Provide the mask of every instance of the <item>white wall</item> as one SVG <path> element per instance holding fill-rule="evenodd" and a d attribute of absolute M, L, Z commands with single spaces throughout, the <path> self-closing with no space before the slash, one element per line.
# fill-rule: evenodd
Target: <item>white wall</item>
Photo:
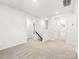
<path fill-rule="evenodd" d="M 73 45 L 76 49 L 77 52 L 78 50 L 77 51 L 78 47 L 78 14 L 77 16 L 78 11 L 77 6 L 78 8 L 77 4 L 77 2 L 74 9 L 74 14 L 68 17 L 67 18 L 67 22 L 68 20 L 67 25 L 67 31 L 66 29 L 67 33 L 66 38 L 68 42 L 69 43 Z"/>
<path fill-rule="evenodd" d="M 26 17 L 26 22 L 27 34 L 27 40 L 32 39 L 33 39 L 33 18 L 29 17 Z"/>
<path fill-rule="evenodd" d="M 15 9 L 5 6 L 0 4 L 0 49 L 2 49 L 6 48 L 20 44 L 26 42 L 26 34 L 25 21 L 25 16 L 26 18 L 25 14 Z"/>

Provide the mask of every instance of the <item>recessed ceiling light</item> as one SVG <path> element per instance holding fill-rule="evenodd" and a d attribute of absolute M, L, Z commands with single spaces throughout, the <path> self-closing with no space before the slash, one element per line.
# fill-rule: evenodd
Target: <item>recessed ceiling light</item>
<path fill-rule="evenodd" d="M 38 2 L 36 1 L 38 0 L 33 0 L 34 3 Z"/>
<path fill-rule="evenodd" d="M 56 11 L 56 14 L 59 14 L 59 11 Z"/>

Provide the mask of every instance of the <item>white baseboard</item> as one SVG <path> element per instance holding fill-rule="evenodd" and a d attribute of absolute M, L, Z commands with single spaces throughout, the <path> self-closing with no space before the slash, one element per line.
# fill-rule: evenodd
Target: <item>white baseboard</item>
<path fill-rule="evenodd" d="M 9 48 L 22 44 L 26 43 L 26 41 L 19 41 L 21 42 L 17 42 L 4 45 L 0 46 L 0 50 L 8 49 Z"/>

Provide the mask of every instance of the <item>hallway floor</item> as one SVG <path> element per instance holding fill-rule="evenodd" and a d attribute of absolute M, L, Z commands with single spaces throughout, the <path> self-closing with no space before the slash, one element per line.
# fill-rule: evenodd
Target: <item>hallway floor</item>
<path fill-rule="evenodd" d="M 43 43 L 36 41 L 30 41 L 27 43 L 20 45 L 10 48 L 6 49 L 0 51 L 0 59 L 77 59 L 77 56 L 75 52 L 74 48 L 62 41 L 58 41 L 54 40 L 55 41 L 48 41 Z"/>

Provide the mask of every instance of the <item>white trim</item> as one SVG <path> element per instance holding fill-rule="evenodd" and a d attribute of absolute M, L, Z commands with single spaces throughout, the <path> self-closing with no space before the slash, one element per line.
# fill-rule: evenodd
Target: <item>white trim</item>
<path fill-rule="evenodd" d="M 6 49 L 19 45 L 26 43 L 26 41 L 20 41 L 22 42 L 17 42 L 17 44 L 13 43 L 14 44 L 8 44 L 5 46 L 0 47 L 0 50 Z"/>

